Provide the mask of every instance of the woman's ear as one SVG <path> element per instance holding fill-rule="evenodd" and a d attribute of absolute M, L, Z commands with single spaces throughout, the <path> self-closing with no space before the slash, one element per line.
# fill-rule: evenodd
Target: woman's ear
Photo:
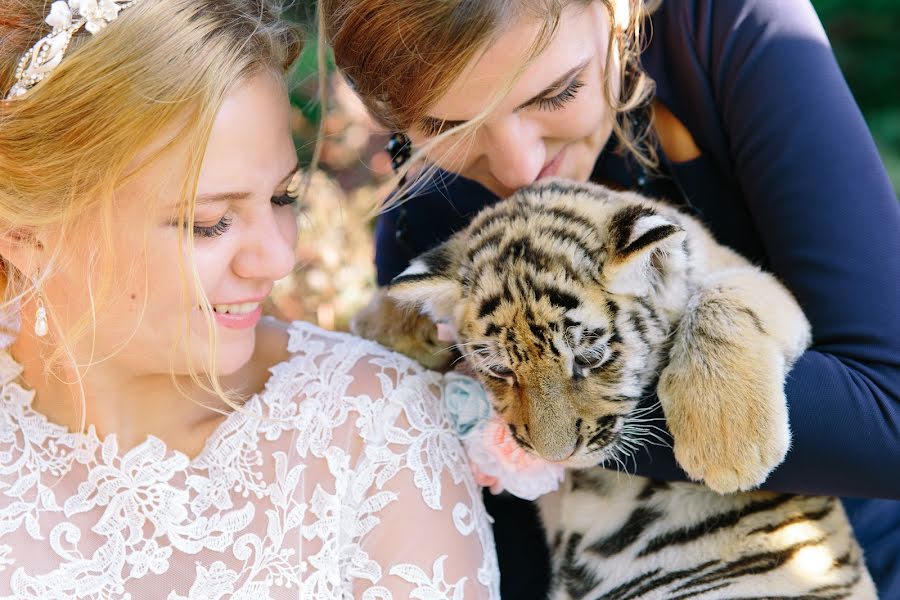
<path fill-rule="evenodd" d="M 44 254 L 45 246 L 34 228 L 28 227 L 15 227 L 0 231 L 0 256 L 8 263 L 27 276 L 35 274 L 43 264 L 45 258 Z"/>

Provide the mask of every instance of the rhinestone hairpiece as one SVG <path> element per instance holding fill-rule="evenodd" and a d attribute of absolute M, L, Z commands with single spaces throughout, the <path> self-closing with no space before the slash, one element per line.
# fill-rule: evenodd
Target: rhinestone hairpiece
<path fill-rule="evenodd" d="M 18 65 L 15 74 L 16 82 L 6 96 L 8 101 L 24 94 L 48 76 L 60 63 L 73 37 L 82 27 L 92 34 L 96 34 L 117 18 L 120 11 L 130 7 L 140 0 L 56 0 L 52 5 L 45 22 L 52 27 L 52 32 L 40 40 L 23 56 Z"/>

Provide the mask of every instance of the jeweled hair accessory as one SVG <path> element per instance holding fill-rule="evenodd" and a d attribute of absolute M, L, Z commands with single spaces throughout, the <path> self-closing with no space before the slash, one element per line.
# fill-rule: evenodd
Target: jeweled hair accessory
<path fill-rule="evenodd" d="M 52 28 L 52 32 L 40 40 L 23 56 L 18 65 L 15 74 L 16 82 L 7 95 L 6 99 L 13 99 L 24 94 L 44 79 L 60 64 L 73 36 L 83 27 L 92 34 L 96 34 L 117 18 L 120 11 L 130 7 L 140 0 L 57 0 L 51 6 L 51 11 L 45 20 Z"/>

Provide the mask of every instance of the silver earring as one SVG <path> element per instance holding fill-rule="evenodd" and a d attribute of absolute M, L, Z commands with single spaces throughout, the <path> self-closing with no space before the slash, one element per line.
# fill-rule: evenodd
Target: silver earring
<path fill-rule="evenodd" d="M 37 308 L 35 317 L 34 332 L 38 337 L 42 337 L 46 336 L 49 330 L 47 318 L 47 312 L 43 300 L 43 296 L 39 284 L 35 281 Z"/>

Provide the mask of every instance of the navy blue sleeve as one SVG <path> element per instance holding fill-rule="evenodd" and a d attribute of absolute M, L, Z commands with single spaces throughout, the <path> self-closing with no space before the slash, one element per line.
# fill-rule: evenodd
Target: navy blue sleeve
<path fill-rule="evenodd" d="M 455 232 L 465 227 L 474 215 L 487 205 L 497 201 L 496 197 L 478 183 L 439 171 L 431 182 L 423 185 L 407 202 L 385 212 L 377 218 L 375 232 L 375 256 L 377 271 L 377 282 L 379 286 L 387 285 L 395 276 L 405 269 L 413 258 L 446 240 Z"/>
<path fill-rule="evenodd" d="M 812 324 L 815 344 L 795 365 L 786 383 L 794 443 L 788 456 L 763 487 L 796 493 L 891 498 L 900 498 L 900 207 L 865 123 L 841 73 L 814 10 L 807 0 L 703 0 L 682 3 L 690 6 L 697 56 L 706 66 L 737 178 L 772 270 L 797 297 Z M 637 468 L 641 475 L 671 478 L 677 472 L 670 454 L 652 450 L 654 460 Z"/>

